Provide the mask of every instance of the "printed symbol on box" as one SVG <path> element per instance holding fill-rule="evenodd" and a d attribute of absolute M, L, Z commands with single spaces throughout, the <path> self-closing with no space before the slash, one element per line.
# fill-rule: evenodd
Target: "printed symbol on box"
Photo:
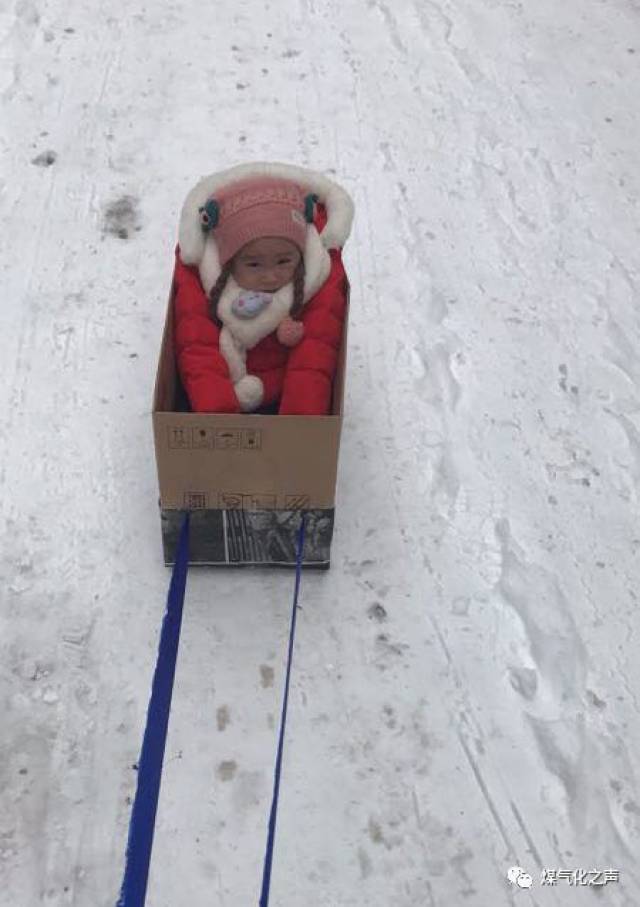
<path fill-rule="evenodd" d="M 184 496 L 184 501 L 186 509 L 190 510 L 207 509 L 207 496 L 205 492 L 186 492 Z"/>
<path fill-rule="evenodd" d="M 261 431 L 257 429 L 247 429 L 242 431 L 242 448 L 248 450 L 259 450 L 261 447 Z"/>
<path fill-rule="evenodd" d="M 245 495 L 245 506 L 247 509 L 258 510 L 265 510 L 277 508 L 277 499 L 276 495 L 256 495 Z"/>
<path fill-rule="evenodd" d="M 300 494 L 298 495 L 285 495 L 285 509 L 292 510 L 296 510 L 308 508 L 310 497 L 309 495 Z"/>
<path fill-rule="evenodd" d="M 190 434 L 188 430 L 184 428 L 179 428 L 173 427 L 168 429 L 169 433 L 169 449 L 190 449 Z"/>
<path fill-rule="evenodd" d="M 210 448 L 214 447 L 214 433 L 212 429 L 198 428 L 194 428 L 192 431 L 192 445 L 194 449 Z"/>
<path fill-rule="evenodd" d="M 243 498 L 242 494 L 226 493 L 221 493 L 219 499 L 221 509 L 243 509 Z"/>
<path fill-rule="evenodd" d="M 236 449 L 239 447 L 240 433 L 238 430 L 219 430 L 216 432 L 215 443 L 216 448 L 221 449 Z"/>

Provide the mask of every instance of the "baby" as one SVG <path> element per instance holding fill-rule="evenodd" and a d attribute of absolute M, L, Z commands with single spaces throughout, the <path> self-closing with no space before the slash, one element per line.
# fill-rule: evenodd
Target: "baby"
<path fill-rule="evenodd" d="M 304 276 L 302 250 L 298 245 L 282 237 L 263 237 L 247 243 L 231 261 L 231 273 L 238 286 L 250 292 L 241 294 L 233 303 L 233 313 L 243 318 L 253 318 L 269 304 L 272 294 L 294 281 L 294 307 L 298 312 L 301 308 L 301 297 L 296 308 L 296 285 L 301 295 Z M 286 346 L 295 346 L 303 336 L 303 325 L 288 315 L 278 325 L 277 333 L 278 339 Z M 218 299 L 212 292 L 210 299 L 212 308 L 217 306 Z"/>
<path fill-rule="evenodd" d="M 324 415 L 330 411 L 331 393 L 346 310 L 348 285 L 339 252 L 350 231 L 354 206 L 345 191 L 319 173 L 283 164 L 243 165 L 201 180 L 188 196 L 182 214 L 175 272 L 175 340 L 179 371 L 193 412 L 264 412 L 274 408 L 282 414 Z"/>

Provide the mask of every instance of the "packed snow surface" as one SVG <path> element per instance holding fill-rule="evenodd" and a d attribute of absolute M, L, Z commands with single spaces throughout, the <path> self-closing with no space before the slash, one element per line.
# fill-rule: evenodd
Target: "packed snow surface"
<path fill-rule="evenodd" d="M 640 11 L 632 0 L 459 0 L 296 0 L 290 2 L 168 0 L 144 6 L 117 1 L 6 0 L 0 11 L 2 301 L 0 305 L 1 705 L 0 770 L 0 907 L 113 907 L 120 886 L 136 770 L 169 575 L 162 560 L 150 407 L 182 201 L 199 176 L 247 160 L 280 160 L 324 170 L 349 189 L 357 208 L 345 259 L 352 285 L 347 394 L 331 571 L 303 576 L 271 896 L 273 907 L 500 907 L 508 905 L 631 907 L 640 903 L 640 659 L 638 655 L 640 524 L 639 114 Z M 204 569 L 190 573 L 147 902 L 148 907 L 243 907 L 258 903 L 293 589 L 292 573 Z"/>

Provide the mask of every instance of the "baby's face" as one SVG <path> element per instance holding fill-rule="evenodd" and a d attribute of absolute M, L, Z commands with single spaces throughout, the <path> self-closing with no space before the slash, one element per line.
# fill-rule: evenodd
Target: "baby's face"
<path fill-rule="evenodd" d="M 242 289 L 272 293 L 276 292 L 291 281 L 301 257 L 300 251 L 295 244 L 286 239 L 277 237 L 265 237 L 253 241 L 245 245 L 234 257 L 231 274 Z"/>

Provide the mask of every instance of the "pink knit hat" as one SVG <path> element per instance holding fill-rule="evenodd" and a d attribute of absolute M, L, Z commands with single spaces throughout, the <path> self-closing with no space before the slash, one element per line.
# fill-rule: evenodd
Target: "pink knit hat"
<path fill-rule="evenodd" d="M 256 177 L 238 181 L 220 189 L 200 210 L 204 228 L 213 230 L 221 266 L 225 264 L 246 244 L 256 239 L 269 236 L 282 237 L 294 242 L 304 254 L 307 232 L 307 223 L 305 217 L 305 191 L 295 183 L 287 180 L 270 177 Z"/>

